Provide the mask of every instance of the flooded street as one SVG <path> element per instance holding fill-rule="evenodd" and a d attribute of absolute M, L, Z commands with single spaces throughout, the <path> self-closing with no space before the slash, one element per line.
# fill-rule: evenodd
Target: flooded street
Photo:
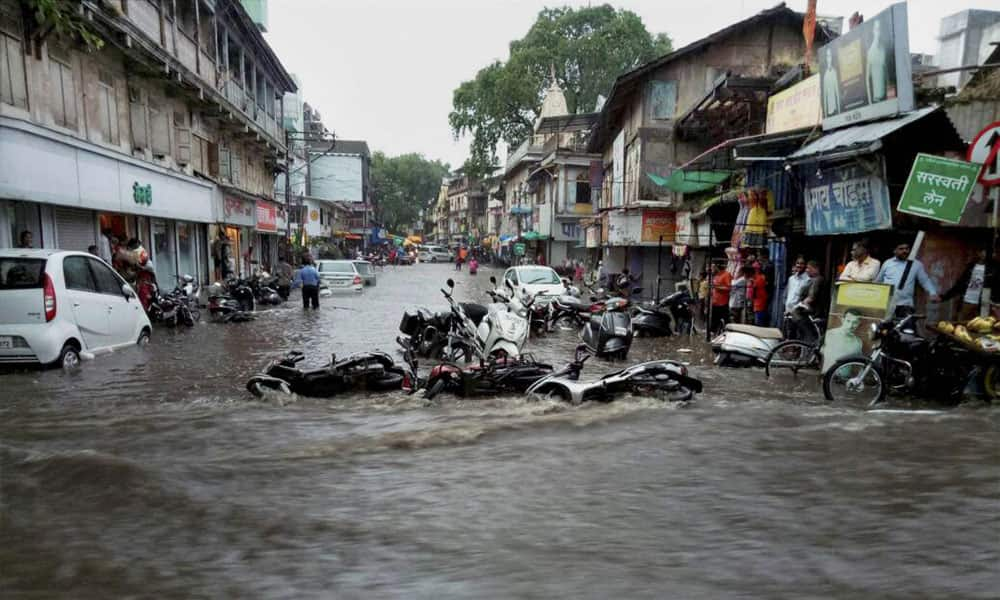
<path fill-rule="evenodd" d="M 242 387 L 249 376 L 288 350 L 303 349 L 311 365 L 356 351 L 380 348 L 398 357 L 394 341 L 403 308 L 420 304 L 444 308 L 439 289 L 454 272 L 448 265 L 419 265 L 380 271 L 378 285 L 358 296 L 323 298 L 320 312 L 303 313 L 297 299 L 244 324 L 200 324 L 191 330 L 156 329 L 151 345 L 88 361 L 78 372 L 24 372 L 0 375 L 0 529 L 0 589 L 5 597 L 58 598 L 154 597 L 159 598 L 681 598 L 928 597 L 995 598 L 1000 585 L 1000 412 L 975 406 L 937 414 L 870 414 L 823 404 L 815 383 L 783 376 L 769 383 L 760 370 L 716 370 L 700 341 L 638 339 L 628 362 L 656 356 L 688 360 L 706 391 L 686 408 L 641 398 L 577 407 L 516 397 L 465 400 L 443 395 L 431 403 L 400 392 L 330 399 L 256 400 Z M 560 366 L 571 357 L 575 335 L 556 334 L 529 342 L 535 356 Z M 457 274 L 457 298 L 482 302 L 491 270 Z M 591 359 L 582 376 L 595 378 L 614 367 Z"/>

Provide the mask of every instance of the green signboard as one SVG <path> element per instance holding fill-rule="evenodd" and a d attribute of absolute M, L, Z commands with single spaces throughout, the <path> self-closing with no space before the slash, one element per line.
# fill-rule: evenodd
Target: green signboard
<path fill-rule="evenodd" d="M 132 187 L 133 191 L 133 201 L 137 204 L 144 204 L 148 206 L 152 204 L 152 189 L 151 185 L 142 186 L 138 182 L 134 182 Z"/>
<path fill-rule="evenodd" d="M 513 248 L 514 254 L 518 256 L 525 256 L 526 247 L 524 243 L 514 243 Z"/>
<path fill-rule="evenodd" d="M 981 166 L 973 163 L 918 153 L 897 208 L 900 212 L 912 214 L 955 224 L 959 223 L 979 173 Z"/>

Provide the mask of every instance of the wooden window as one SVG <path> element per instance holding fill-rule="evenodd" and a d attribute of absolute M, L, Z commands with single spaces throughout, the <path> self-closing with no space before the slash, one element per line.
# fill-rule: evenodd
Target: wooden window
<path fill-rule="evenodd" d="M 21 41 L 20 10 L 18 5 L 0 2 L 0 102 L 24 109 L 28 109 L 24 47 Z"/>
<path fill-rule="evenodd" d="M 206 55 L 214 61 L 222 53 L 217 50 L 217 39 L 215 33 L 215 18 L 213 13 L 202 3 L 200 6 L 199 22 L 200 32 L 199 38 L 203 50 Z M 196 1 L 203 2 L 203 0 Z"/>
<path fill-rule="evenodd" d="M 223 145 L 218 145 L 218 176 L 221 180 L 232 182 L 231 171 L 231 154 L 229 148 Z"/>
<path fill-rule="evenodd" d="M 132 134 L 132 144 L 134 149 L 145 149 L 149 147 L 149 140 L 146 109 L 141 92 L 138 87 L 128 86 L 129 106 L 129 117 Z"/>
<path fill-rule="evenodd" d="M 175 152 L 174 156 L 177 163 L 181 165 L 186 165 L 192 163 L 192 141 L 189 114 L 186 110 L 174 111 Z"/>
<path fill-rule="evenodd" d="M 265 79 L 260 71 L 256 69 L 255 73 L 256 81 L 256 100 L 257 104 L 260 109 L 265 109 L 266 85 Z"/>
<path fill-rule="evenodd" d="M 70 60 L 69 52 L 51 46 L 49 54 L 49 72 L 50 86 L 49 101 L 54 121 L 57 125 L 68 128 L 76 128 L 77 122 L 76 97 L 77 97 Z"/>
<path fill-rule="evenodd" d="M 274 86 L 268 81 L 266 81 L 265 97 L 267 113 L 272 119 L 275 115 L 275 97 Z"/>
<path fill-rule="evenodd" d="M 193 40 L 197 32 L 197 23 L 194 3 L 199 0 L 176 0 L 178 21 L 177 22 L 179 30 Z"/>
<path fill-rule="evenodd" d="M 148 104 L 150 136 L 150 148 L 154 156 L 162 158 L 170 153 L 169 121 L 169 117 L 167 112 L 159 101 L 151 98 Z"/>
<path fill-rule="evenodd" d="M 97 121 L 96 125 L 104 142 L 115 145 L 119 144 L 119 118 L 116 93 L 112 74 L 102 69 L 98 69 L 97 98 Z"/>
<path fill-rule="evenodd" d="M 220 146 L 214 143 L 206 141 L 205 147 L 206 151 L 208 173 L 211 177 L 220 178 L 220 167 L 221 151 Z"/>
<path fill-rule="evenodd" d="M 230 153 L 230 180 L 232 184 L 238 186 L 242 183 L 241 164 L 241 159 L 240 155 L 234 147 Z"/>

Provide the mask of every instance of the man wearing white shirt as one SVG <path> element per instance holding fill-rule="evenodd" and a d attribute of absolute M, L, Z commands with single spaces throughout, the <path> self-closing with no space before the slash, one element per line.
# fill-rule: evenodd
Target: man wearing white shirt
<path fill-rule="evenodd" d="M 853 244 L 851 253 L 853 260 L 848 263 L 840 275 L 838 280 L 845 281 L 868 282 L 874 281 L 879 272 L 881 264 L 880 261 L 870 256 L 868 252 L 867 243 L 863 241 L 858 241 Z"/>

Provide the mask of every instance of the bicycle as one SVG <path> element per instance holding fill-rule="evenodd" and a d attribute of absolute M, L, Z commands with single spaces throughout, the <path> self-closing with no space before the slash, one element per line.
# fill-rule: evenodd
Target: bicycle
<path fill-rule="evenodd" d="M 782 341 L 771 350 L 765 362 L 765 376 L 770 378 L 772 369 L 783 368 L 791 369 L 796 376 L 799 370 L 808 369 L 821 370 L 823 362 L 822 349 L 823 338 L 822 327 L 823 321 L 810 315 L 808 319 L 813 328 L 815 342 L 793 339 Z M 785 316 L 786 331 L 794 327 L 791 316 Z"/>

